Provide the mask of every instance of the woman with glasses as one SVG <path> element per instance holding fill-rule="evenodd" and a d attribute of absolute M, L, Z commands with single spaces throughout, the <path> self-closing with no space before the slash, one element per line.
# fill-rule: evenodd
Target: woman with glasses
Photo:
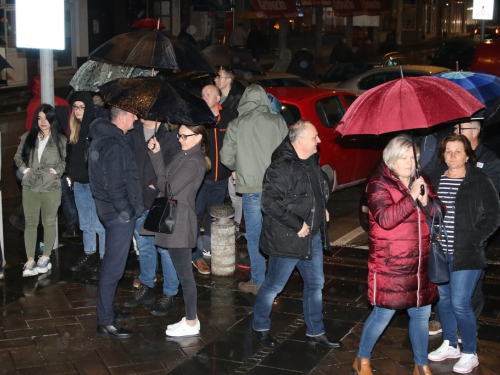
<path fill-rule="evenodd" d="M 441 143 L 439 157 L 440 167 L 429 176 L 439 197 L 447 209 L 444 219 L 446 230 L 443 245 L 449 263 L 450 279 L 448 283 L 438 285 L 439 295 L 438 308 L 441 320 L 443 339 L 442 345 L 427 355 L 430 361 L 442 361 L 449 358 L 460 358 L 453 368 L 453 372 L 468 373 L 479 365 L 477 354 L 477 333 L 476 320 L 471 301 L 476 285 L 487 264 L 485 251 L 486 241 L 500 225 L 500 202 L 497 191 L 489 178 L 475 167 L 476 161 L 474 152 L 467 137 L 462 134 L 450 134 Z M 462 341 L 462 353 L 458 345 L 457 327 L 460 333 Z"/>
<path fill-rule="evenodd" d="M 27 259 L 23 271 L 23 277 L 33 276 L 43 273 L 47 273 L 52 267 L 50 260 L 50 255 L 55 242 L 56 232 L 56 218 L 58 209 L 61 203 L 61 176 L 65 168 L 66 146 L 66 136 L 60 133 L 54 107 L 47 104 L 42 104 L 36 109 L 30 131 L 23 134 L 14 159 L 16 165 L 22 175 L 22 200 L 25 217 L 25 229 L 24 236 Z M 44 246 L 43 255 L 35 262 L 37 230 L 41 214 L 44 231 Z"/>
<path fill-rule="evenodd" d="M 70 103 L 72 107 L 72 113 L 70 119 L 70 129 L 69 140 L 67 148 L 66 171 L 73 183 L 75 200 L 79 218 L 80 228 L 83 233 L 84 254 L 80 258 L 70 269 L 75 272 L 83 271 L 94 265 L 95 261 L 93 256 L 96 252 L 97 248 L 96 236 L 99 235 L 99 247 L 100 259 L 103 258 L 105 250 L 105 230 L 97 215 L 96 206 L 90 187 L 87 157 L 88 149 L 90 145 L 90 139 L 88 139 L 90 125 L 94 118 L 94 106 L 92 96 L 90 92 L 75 92 L 70 99 Z"/>
<path fill-rule="evenodd" d="M 210 161 L 207 156 L 208 148 L 208 137 L 205 127 L 201 125 L 193 126 L 182 125 L 177 136 L 181 145 L 181 151 L 177 153 L 165 168 L 159 142 L 153 137 L 148 144 L 149 154 L 156 174 L 158 178 L 157 183 L 158 188 L 164 195 L 171 191 L 173 199 L 177 200 L 178 208 L 177 217 L 174 232 L 170 234 L 155 233 L 155 242 L 157 246 L 168 249 L 182 287 L 186 311 L 186 315 L 180 322 L 167 326 L 166 335 L 176 337 L 198 335 L 200 330 L 200 323 L 197 316 L 197 291 L 192 266 L 191 249 L 197 246 L 197 217 L 195 211 L 195 199 L 206 172 L 211 168 Z"/>

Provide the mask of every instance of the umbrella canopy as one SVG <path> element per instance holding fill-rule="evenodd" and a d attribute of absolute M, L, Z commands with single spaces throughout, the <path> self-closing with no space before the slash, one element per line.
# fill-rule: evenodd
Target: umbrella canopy
<path fill-rule="evenodd" d="M 84 91 L 97 92 L 99 86 L 116 79 L 121 78 L 148 77 L 152 75 L 150 69 L 143 69 L 134 67 L 110 64 L 91 60 L 89 60 L 80 67 L 71 80 L 70 84 L 74 89 L 76 91 Z"/>
<path fill-rule="evenodd" d="M 484 117 L 483 126 L 487 126 L 500 124 L 500 96 L 484 113 Z"/>
<path fill-rule="evenodd" d="M 176 124 L 193 125 L 215 123 L 216 119 L 208 106 L 204 100 L 192 93 L 174 84 L 155 77 L 139 77 L 137 78 L 122 78 L 107 83 L 99 87 L 102 96 L 105 103 L 122 109 L 135 114 L 143 118 L 159 120 Z"/>
<path fill-rule="evenodd" d="M 94 60 L 117 64 L 148 68 L 165 69 L 172 69 L 184 71 L 197 71 L 201 72 L 216 73 L 212 65 L 196 46 L 172 36 L 167 35 L 159 30 L 150 30 L 144 29 L 137 31 L 131 32 L 119 35 L 106 42 L 89 54 L 89 57 Z"/>
<path fill-rule="evenodd" d="M 136 30 L 141 29 L 166 29 L 165 25 L 158 20 L 153 19 L 149 18 L 145 18 L 137 21 L 132 24 L 131 28 Z"/>
<path fill-rule="evenodd" d="M 251 72 L 261 74 L 265 74 L 263 69 L 253 57 L 248 50 L 228 46 L 224 44 L 219 45 L 213 45 L 204 49 L 203 52 L 213 65 L 218 67 L 222 66 L 236 70 L 240 70 L 244 72 Z"/>
<path fill-rule="evenodd" d="M 500 96 L 500 78 L 496 76 L 482 73 L 459 71 L 455 71 L 451 72 L 447 72 L 437 75 L 437 77 L 446 79 L 457 84 L 465 89 L 487 107 L 494 103 Z"/>
<path fill-rule="evenodd" d="M 2 71 L 4 69 L 9 68 L 13 69 L 11 65 L 0 55 L 0 71 Z"/>
<path fill-rule="evenodd" d="M 433 77 L 424 76 L 422 77 L 406 77 L 388 82 L 365 92 L 349 107 L 336 130 L 344 135 L 369 134 L 377 135 L 390 132 L 426 128 L 442 123 L 469 117 L 485 106 L 463 88 L 449 81 Z"/>

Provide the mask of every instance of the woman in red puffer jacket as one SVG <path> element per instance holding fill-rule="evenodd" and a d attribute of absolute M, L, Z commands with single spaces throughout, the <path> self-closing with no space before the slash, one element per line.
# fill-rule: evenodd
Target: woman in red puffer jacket
<path fill-rule="evenodd" d="M 414 356 L 415 365 L 414 374 L 431 374 L 428 364 L 427 354 L 428 338 L 428 321 L 431 310 L 431 304 L 438 300 L 437 286 L 428 281 L 427 266 L 430 241 L 430 232 L 425 217 L 432 219 L 434 210 L 441 209 L 444 213 L 444 207 L 437 197 L 428 181 L 422 177 L 415 178 L 415 162 L 411 138 L 406 135 L 400 135 L 391 140 L 383 152 L 383 161 L 368 182 L 367 191 L 370 224 L 369 233 L 370 249 L 368 263 L 368 300 L 374 307 L 364 326 L 357 357 L 353 365 L 353 372 L 359 374 L 371 374 L 370 361 L 371 353 L 378 339 L 398 309 L 406 309 L 410 317 L 410 325 L 409 330 Z M 425 193 L 421 196 L 420 189 L 423 184 Z M 439 202 L 437 207 L 433 201 Z"/>

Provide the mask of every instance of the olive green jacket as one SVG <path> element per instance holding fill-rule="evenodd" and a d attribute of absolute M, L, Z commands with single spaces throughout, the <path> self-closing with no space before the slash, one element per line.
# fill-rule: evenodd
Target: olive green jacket
<path fill-rule="evenodd" d="M 60 143 L 61 155 L 59 155 L 56 145 L 52 137 L 50 137 L 43 152 L 40 162 L 38 160 L 38 150 L 39 140 L 37 139 L 35 148 L 32 159 L 31 157 L 27 166 L 22 159 L 22 151 L 28 132 L 22 135 L 21 140 L 14 158 L 15 163 L 18 168 L 20 173 L 24 173 L 22 180 L 22 187 L 35 192 L 50 192 L 61 188 L 61 177 L 65 170 L 66 148 L 67 138 L 61 134 L 60 139 Z M 56 174 L 50 172 L 51 168 L 55 170 Z M 23 172 L 29 167 L 30 171 L 26 173 Z"/>

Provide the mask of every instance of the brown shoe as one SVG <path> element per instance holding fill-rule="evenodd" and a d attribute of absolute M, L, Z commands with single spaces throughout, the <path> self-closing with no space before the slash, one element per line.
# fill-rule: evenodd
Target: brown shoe
<path fill-rule="evenodd" d="M 211 273 L 210 268 L 206 262 L 203 258 L 200 258 L 200 259 L 193 261 L 192 262 L 193 266 L 197 269 L 200 274 L 207 275 Z"/>
<path fill-rule="evenodd" d="M 352 366 L 352 375 L 373 375 L 369 359 L 367 359 L 356 357 Z"/>
<path fill-rule="evenodd" d="M 442 327 L 440 322 L 432 320 L 432 321 L 429 322 L 429 335 L 433 336 L 434 335 L 438 335 L 436 334 L 442 333 Z"/>
<path fill-rule="evenodd" d="M 428 365 L 422 365 L 424 366 L 416 365 L 414 367 L 413 375 L 432 375 L 432 373 Z"/>
<path fill-rule="evenodd" d="M 250 281 L 246 282 L 240 282 L 238 286 L 239 291 L 246 293 L 250 293 L 256 295 L 257 295 L 260 288 L 260 286 L 254 284 Z"/>

